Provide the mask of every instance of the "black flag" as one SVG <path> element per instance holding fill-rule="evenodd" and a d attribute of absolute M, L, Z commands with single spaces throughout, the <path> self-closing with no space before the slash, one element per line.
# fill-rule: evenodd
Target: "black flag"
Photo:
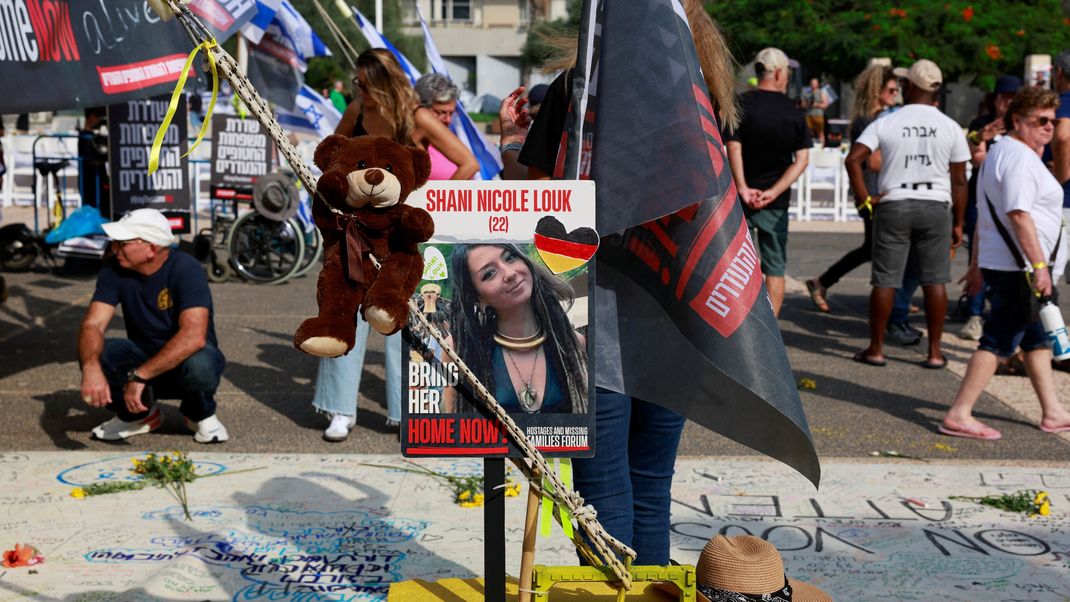
<path fill-rule="evenodd" d="M 572 114 L 556 176 L 596 180 L 599 231 L 604 237 L 597 256 L 595 300 L 598 335 L 593 363 L 598 385 L 663 405 L 714 431 L 792 466 L 817 485 L 820 467 L 779 330 L 765 290 L 757 256 L 740 205 L 683 8 L 673 0 L 635 0 L 626 3 L 586 0 L 577 62 L 572 83 Z"/>

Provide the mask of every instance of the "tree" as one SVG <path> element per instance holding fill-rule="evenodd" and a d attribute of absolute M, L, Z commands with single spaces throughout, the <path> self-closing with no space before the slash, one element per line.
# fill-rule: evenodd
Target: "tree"
<path fill-rule="evenodd" d="M 292 4 L 307 21 L 333 53 L 331 57 L 319 57 L 310 59 L 305 78 L 306 83 L 315 89 L 329 88 L 336 79 L 344 82 L 347 88 L 351 87 L 352 69 L 339 49 L 339 45 L 315 5 L 314 0 L 291 0 Z M 426 59 L 422 37 L 405 35 L 401 31 L 403 13 L 401 2 L 383 2 L 383 22 L 384 36 L 400 50 L 421 71 L 425 70 Z M 352 17 L 342 14 L 331 0 L 318 0 L 328 13 L 332 21 L 342 32 L 346 40 L 359 52 L 367 49 L 368 45 Z M 353 3 L 368 19 L 374 19 L 374 0 L 357 0 Z"/>
<path fill-rule="evenodd" d="M 1003 72 L 1020 73 L 1027 54 L 1055 54 L 1070 46 L 1070 19 L 1062 14 L 1060 0 L 977 0 L 973 1 L 901 0 L 896 2 L 867 0 L 712 0 L 706 7 L 727 34 L 734 53 L 740 62 L 748 62 L 762 47 L 773 46 L 781 48 L 812 74 L 822 73 L 842 80 L 849 80 L 859 73 L 872 57 L 890 57 L 895 65 L 908 66 L 917 59 L 927 58 L 937 63 L 949 82 L 965 76 L 979 76 L 983 85 Z"/>
<path fill-rule="evenodd" d="M 557 55 L 558 49 L 547 41 L 555 38 L 576 40 L 581 26 L 582 0 L 568 0 L 566 17 L 550 21 L 540 21 L 533 24 L 529 30 L 525 43 L 521 50 L 521 63 L 526 68 L 539 68 Z M 543 5 L 539 4 L 540 9 L 544 15 Z"/>

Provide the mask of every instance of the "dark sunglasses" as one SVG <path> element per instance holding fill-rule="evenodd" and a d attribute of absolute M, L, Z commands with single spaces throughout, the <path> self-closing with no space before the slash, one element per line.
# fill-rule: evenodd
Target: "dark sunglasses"
<path fill-rule="evenodd" d="M 1054 125 L 1058 119 L 1054 118 L 1050 118 L 1046 116 L 1037 117 L 1032 120 L 1032 125 L 1039 127 L 1045 127 L 1050 124 Z"/>
<path fill-rule="evenodd" d="M 358 77 L 354 77 L 351 81 L 352 84 L 356 87 L 362 90 L 366 90 L 365 84 L 361 82 L 361 81 Z"/>

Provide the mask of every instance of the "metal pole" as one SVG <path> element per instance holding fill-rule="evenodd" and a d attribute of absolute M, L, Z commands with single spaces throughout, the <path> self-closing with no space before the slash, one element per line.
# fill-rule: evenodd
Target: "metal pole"
<path fill-rule="evenodd" d="M 383 5 L 382 0 L 375 0 L 375 27 L 378 32 L 383 33 Z"/>
<path fill-rule="evenodd" d="M 506 596 L 505 504 L 504 500 L 505 466 L 503 458 L 486 458 L 484 464 L 484 569 L 485 601 L 490 602 L 505 602 Z"/>

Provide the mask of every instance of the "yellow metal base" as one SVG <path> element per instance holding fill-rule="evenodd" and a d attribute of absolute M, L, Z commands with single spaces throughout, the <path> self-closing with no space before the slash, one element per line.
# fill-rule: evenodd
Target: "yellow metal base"
<path fill-rule="evenodd" d="M 588 567 L 558 567 L 536 566 L 533 578 L 533 589 L 541 593 L 533 595 L 532 599 L 548 602 L 613 602 L 618 600 L 618 591 L 607 583 L 608 579 L 601 570 Z M 632 566 L 633 588 L 622 598 L 627 602 L 671 602 L 676 600 L 694 602 L 696 598 L 694 566 Z M 410 580 L 391 584 L 387 602 L 481 602 L 485 600 L 484 580 L 480 578 L 450 578 L 436 581 Z M 506 584 L 507 601 L 517 601 L 518 589 L 517 579 L 508 576 Z M 675 594 L 676 588 L 668 583 L 677 583 L 681 593 Z"/>

